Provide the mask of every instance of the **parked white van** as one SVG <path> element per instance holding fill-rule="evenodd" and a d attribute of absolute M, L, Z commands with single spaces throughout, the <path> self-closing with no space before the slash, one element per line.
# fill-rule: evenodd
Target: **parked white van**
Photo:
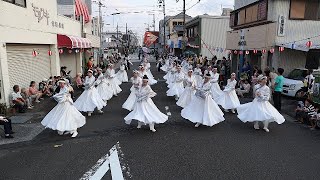
<path fill-rule="evenodd" d="M 298 97 L 304 86 L 304 84 L 303 82 L 308 73 L 308 70 L 304 68 L 297 68 L 293 70 L 292 70 L 287 77 L 284 78 L 283 91 L 283 93 L 282 94 L 293 97 Z M 313 74 L 315 77 L 320 75 L 320 69 L 317 69 L 313 71 Z"/>

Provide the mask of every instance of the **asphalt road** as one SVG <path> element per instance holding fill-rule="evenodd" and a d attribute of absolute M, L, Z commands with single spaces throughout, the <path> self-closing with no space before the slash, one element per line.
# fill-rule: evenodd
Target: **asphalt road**
<path fill-rule="evenodd" d="M 113 145 L 119 142 L 124 156 L 122 160 L 126 162 L 130 168 L 133 179 L 141 180 L 146 179 L 231 179 L 319 179 L 320 171 L 320 131 L 311 131 L 288 120 L 282 125 L 270 124 L 270 133 L 266 133 L 262 130 L 258 131 L 254 130 L 252 124 L 245 124 L 241 122 L 232 114 L 225 114 L 226 121 L 210 128 L 206 127 L 195 128 L 193 124 L 181 118 L 180 114 L 181 108 L 175 105 L 174 98 L 166 97 L 165 93 L 167 89 L 162 80 L 151 88 L 158 94 L 153 100 L 162 112 L 166 112 L 165 106 L 168 106 L 172 115 L 167 123 L 160 125 L 156 125 L 157 133 L 152 133 L 147 126 L 142 129 L 136 129 L 136 123 L 131 126 L 125 124 L 123 119 L 129 112 L 120 107 L 128 96 L 131 83 L 121 85 L 123 92 L 108 102 L 108 106 L 103 109 L 105 113 L 101 115 L 95 114 L 87 119 L 87 124 L 79 130 L 79 136 L 73 140 L 68 136 L 59 137 L 55 131 L 46 130 L 37 136 L 33 141 L 22 143 L 0 146 L 0 179 L 8 180 L 65 179 L 69 180 L 80 179 L 100 158 L 106 154 Z M 154 66 L 152 71 L 155 77 L 161 79 L 164 73 L 158 73 Z M 103 179 L 111 179 L 110 170 Z"/>

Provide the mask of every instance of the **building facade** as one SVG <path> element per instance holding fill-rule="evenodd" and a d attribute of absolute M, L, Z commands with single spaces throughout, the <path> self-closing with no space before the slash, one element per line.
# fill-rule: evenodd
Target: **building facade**
<path fill-rule="evenodd" d="M 60 75 L 60 66 L 67 66 L 70 71 L 71 69 L 74 76 L 77 72 L 82 72 L 82 67 L 83 53 L 91 47 L 91 41 L 82 37 L 81 25 L 79 21 L 58 14 L 58 10 L 57 1 L 27 0 L 22 4 L 15 4 L 10 1 L 0 0 L 0 9 L 1 13 L 0 24 L 0 89 L 0 102 L 9 105 L 9 96 L 14 85 L 18 85 L 25 88 L 29 87 L 30 81 L 41 82 L 44 78 L 48 79 L 51 76 L 55 76 Z M 13 22 L 12 17 L 16 17 Z M 13 1 L 17 3 L 19 1 Z"/>
<path fill-rule="evenodd" d="M 240 72 L 244 62 L 247 61 L 254 65 L 256 65 L 262 69 L 266 67 L 271 67 L 276 68 L 281 67 L 285 69 L 285 74 L 288 74 L 293 68 L 300 67 L 304 67 L 306 63 L 306 55 L 310 49 L 319 49 L 319 32 L 320 24 L 318 15 L 320 10 L 319 1 L 297 0 L 237 0 L 235 3 L 235 10 L 231 12 L 230 21 L 230 26 L 233 30 L 228 32 L 227 37 L 227 48 L 231 50 L 234 68 Z M 307 46 L 307 41 L 311 41 L 313 45 L 311 47 Z"/>
<path fill-rule="evenodd" d="M 228 16 L 218 16 L 200 15 L 187 22 L 186 25 L 188 41 L 187 46 L 187 50 L 192 51 L 198 55 L 206 56 L 211 59 L 215 55 L 218 59 L 222 59 L 223 57 L 227 57 L 228 54 L 226 50 L 226 39 L 227 33 L 230 29 L 229 25 L 229 21 L 230 17 Z"/>

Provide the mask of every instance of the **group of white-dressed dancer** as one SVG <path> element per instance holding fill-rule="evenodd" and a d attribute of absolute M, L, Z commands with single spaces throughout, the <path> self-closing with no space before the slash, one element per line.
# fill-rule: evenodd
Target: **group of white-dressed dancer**
<path fill-rule="evenodd" d="M 53 97 L 58 103 L 45 117 L 41 122 L 45 127 L 53 130 L 57 130 L 59 135 L 70 134 L 75 138 L 78 134 L 77 129 L 85 125 L 86 123 L 86 118 L 79 112 L 86 112 L 88 116 L 91 116 L 95 109 L 101 114 L 103 113 L 102 108 L 107 105 L 107 101 L 111 99 L 113 96 L 117 96 L 122 90 L 119 85 L 123 82 L 128 82 L 128 77 L 127 73 L 125 69 L 125 64 L 123 61 L 120 66 L 120 69 L 116 74 L 114 69 L 113 64 L 109 64 L 104 75 L 101 68 L 96 68 L 97 73 L 97 77 L 93 76 L 93 70 L 89 69 L 85 78 L 83 85 L 84 90 L 77 100 L 73 103 L 70 93 L 66 84 L 66 80 L 62 79 L 58 81 L 60 88 L 60 92 L 54 95 Z"/>
<path fill-rule="evenodd" d="M 168 86 L 167 96 L 174 96 L 177 101 L 177 105 L 183 108 L 181 112 L 182 117 L 194 123 L 196 128 L 201 125 L 212 126 L 225 120 L 224 114 L 219 107 L 219 105 L 227 112 L 238 113 L 238 118 L 244 122 L 254 122 L 254 128 L 259 130 L 259 122 L 263 122 L 263 128 L 266 132 L 270 132 L 268 126 L 270 122 L 276 122 L 281 125 L 285 120 L 283 116 L 275 109 L 269 101 L 270 97 L 270 88 L 266 85 L 267 81 L 267 77 L 263 76 L 259 76 L 259 83 L 254 88 L 255 97 L 253 101 L 245 104 L 241 104 L 236 93 L 235 88 L 237 84 L 235 72 L 231 74 L 231 78 L 227 80 L 227 84 L 222 91 L 219 85 L 219 75 L 216 68 L 208 67 L 203 74 L 199 64 L 193 69 L 192 62 L 182 61 L 181 65 L 176 62 L 177 58 L 173 57 L 169 57 L 161 68 L 163 71 L 167 72 L 164 78 Z"/>
<path fill-rule="evenodd" d="M 233 72 L 227 84 L 222 91 L 218 83 L 219 79 L 219 75 L 216 68 L 209 68 L 205 70 L 203 75 L 199 65 L 193 69 L 192 63 L 185 60 L 180 65 L 176 63 L 176 58 L 171 57 L 165 60 L 165 64 L 160 68 L 167 73 L 164 77 L 169 88 L 167 95 L 176 97 L 177 105 L 182 107 L 181 116 L 195 123 L 195 128 L 201 125 L 212 126 L 225 120 L 224 114 L 219 107 L 219 104 L 227 113 L 230 109 L 233 114 L 237 109 L 238 117 L 242 122 L 254 122 L 254 128 L 259 130 L 259 121 L 264 123 L 263 129 L 269 133 L 268 124 L 271 122 L 283 123 L 285 120 L 281 114 L 269 103 L 270 93 L 270 88 L 266 86 L 267 78 L 262 76 L 259 84 L 255 86 L 255 98 L 252 102 L 241 105 L 235 91 L 236 82 L 236 76 Z M 77 100 L 73 103 L 65 80 L 59 80 L 60 92 L 52 97 L 59 103 L 46 115 L 41 123 L 47 128 L 58 131 L 59 135 L 70 134 L 75 138 L 78 134 L 77 129 L 85 125 L 87 119 L 79 112 L 86 112 L 89 117 L 96 108 L 99 113 L 103 113 L 102 109 L 113 96 L 117 96 L 122 90 L 119 85 L 123 82 L 128 82 L 128 76 L 125 67 L 125 63 L 121 62 L 120 69 L 116 74 L 112 64 L 109 64 L 104 75 L 101 68 L 96 69 L 98 74 L 97 78 L 93 76 L 93 71 L 89 69 L 84 82 L 84 91 Z M 138 69 L 133 71 L 133 76 L 130 80 L 132 84 L 131 92 L 129 96 L 121 107 L 131 111 L 124 119 L 127 124 L 130 124 L 132 120 L 138 120 L 138 129 L 143 125 L 149 125 L 151 131 L 156 132 L 154 125 L 168 121 L 168 116 L 162 113 L 156 106 L 151 99 L 157 94 L 150 87 L 157 83 L 150 70 L 151 65 L 146 58 Z"/>

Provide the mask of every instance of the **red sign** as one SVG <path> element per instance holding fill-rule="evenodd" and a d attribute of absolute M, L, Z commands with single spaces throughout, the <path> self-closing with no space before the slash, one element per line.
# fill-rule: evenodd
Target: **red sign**
<path fill-rule="evenodd" d="M 156 36 L 150 32 L 145 32 L 144 39 L 144 44 L 148 47 L 149 47 L 159 38 Z"/>

